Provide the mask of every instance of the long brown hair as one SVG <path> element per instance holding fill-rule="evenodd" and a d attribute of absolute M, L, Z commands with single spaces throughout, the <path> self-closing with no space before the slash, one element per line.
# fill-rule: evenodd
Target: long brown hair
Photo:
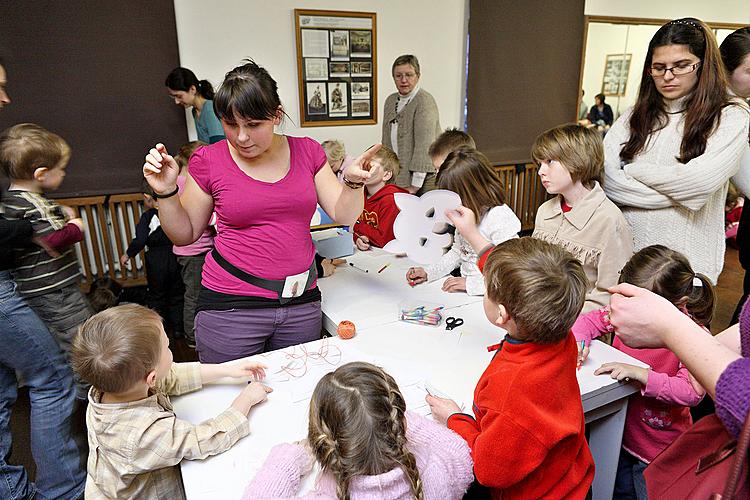
<path fill-rule="evenodd" d="M 419 500 L 423 500 L 423 490 L 414 455 L 407 449 L 405 412 L 406 403 L 394 379 L 382 369 L 366 362 L 354 362 L 343 365 L 336 370 L 323 376 L 315 388 L 310 405 L 308 440 L 315 455 L 323 470 L 334 476 L 337 486 L 337 496 L 339 500 L 349 499 L 349 483 L 356 476 L 383 474 L 400 465 L 409 481 L 414 497 Z"/>
<path fill-rule="evenodd" d="M 668 121 L 663 97 L 659 92 L 649 72 L 652 62 L 654 50 L 659 47 L 670 45 L 687 45 L 691 53 L 698 57 L 701 62 L 697 69 L 698 79 L 696 87 L 686 99 L 683 135 L 678 159 L 680 163 L 685 163 L 703 154 L 709 137 L 719 125 L 721 116 L 722 108 L 730 103 L 725 73 L 715 38 L 711 29 L 702 21 L 692 18 L 685 18 L 672 21 L 662 26 L 651 39 L 645 60 L 639 92 L 630 120 L 630 137 L 621 150 L 620 159 L 626 162 L 632 162 L 634 158 L 644 150 L 651 134 L 666 127 Z"/>
<path fill-rule="evenodd" d="M 460 196 L 462 204 L 473 211 L 479 220 L 489 209 L 505 204 L 505 197 L 502 182 L 485 155 L 475 149 L 464 146 L 450 152 L 442 164 L 437 176 L 436 181 L 439 188 L 453 191 Z"/>
<path fill-rule="evenodd" d="M 622 269 L 619 282 L 632 284 L 649 290 L 665 298 L 678 307 L 684 306 L 687 311 L 695 321 L 705 326 L 709 325 L 713 316 L 715 301 L 715 295 L 713 287 L 710 281 L 704 274 L 695 274 L 687 258 L 682 254 L 661 245 L 653 245 L 644 248 L 634 254 Z M 695 279 L 699 280 L 700 284 L 696 283 Z"/>

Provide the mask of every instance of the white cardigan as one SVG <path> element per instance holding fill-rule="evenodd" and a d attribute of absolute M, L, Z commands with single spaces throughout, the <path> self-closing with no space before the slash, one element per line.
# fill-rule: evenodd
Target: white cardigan
<path fill-rule="evenodd" d="M 629 136 L 630 109 L 615 122 L 604 139 L 605 153 L 605 174 L 604 189 L 609 198 L 621 207 L 622 212 L 633 230 L 635 251 L 654 244 L 662 244 L 687 256 L 694 270 L 704 274 L 715 284 L 722 269 L 725 249 L 724 220 L 724 209 L 728 180 L 738 172 L 741 156 L 747 151 L 750 116 L 747 104 L 738 100 L 722 110 L 720 125 L 709 138 L 704 153 L 685 164 L 677 162 L 683 133 L 684 113 L 677 112 L 684 106 L 684 98 L 672 104 L 666 127 L 651 134 L 647 146 L 632 163 L 621 166 L 620 151 Z"/>

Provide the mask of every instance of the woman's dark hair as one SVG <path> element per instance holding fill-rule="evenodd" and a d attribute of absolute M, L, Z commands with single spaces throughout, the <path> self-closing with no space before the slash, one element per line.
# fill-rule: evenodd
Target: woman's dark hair
<path fill-rule="evenodd" d="M 668 121 L 663 97 L 659 92 L 650 73 L 654 50 L 659 47 L 671 45 L 687 45 L 690 52 L 700 59 L 700 65 L 696 70 L 698 74 L 698 81 L 695 88 L 685 101 L 684 130 L 678 158 L 679 163 L 686 163 L 704 153 L 708 138 L 719 125 L 722 109 L 730 102 L 727 90 L 727 83 L 715 38 L 710 28 L 701 21 L 693 18 L 685 18 L 672 21 L 662 26 L 651 39 L 645 60 L 638 97 L 630 118 L 630 137 L 621 149 L 620 158 L 626 162 L 632 162 L 635 157 L 643 151 L 651 134 L 665 127 Z"/>
<path fill-rule="evenodd" d="M 695 321 L 705 326 L 710 324 L 714 312 L 715 296 L 713 287 L 710 281 L 705 275 L 694 272 L 687 258 L 682 254 L 661 245 L 654 245 L 643 248 L 633 255 L 623 268 L 620 275 L 619 283 L 629 283 L 649 290 L 665 298 L 678 307 L 683 307 Z"/>
<path fill-rule="evenodd" d="M 191 86 L 195 86 L 198 94 L 206 100 L 214 100 L 214 91 L 210 82 L 206 80 L 199 80 L 191 70 L 182 67 L 178 67 L 171 71 L 165 81 L 165 85 L 170 89 L 176 91 L 189 91 Z"/>
<path fill-rule="evenodd" d="M 600 93 L 595 95 L 595 99 L 598 99 L 603 105 L 605 102 L 605 95 L 602 93 Z"/>
<path fill-rule="evenodd" d="M 276 82 L 265 69 L 259 66 L 249 58 L 246 63 L 233 69 L 226 74 L 224 81 L 214 97 L 214 111 L 219 118 L 232 123 L 235 119 L 235 114 L 249 120 L 266 120 L 276 117 L 281 105 Z"/>
<path fill-rule="evenodd" d="M 726 69 L 727 75 L 731 75 L 737 67 L 739 67 L 743 60 L 750 52 L 750 26 L 739 29 L 727 36 L 720 46 L 720 53 Z"/>

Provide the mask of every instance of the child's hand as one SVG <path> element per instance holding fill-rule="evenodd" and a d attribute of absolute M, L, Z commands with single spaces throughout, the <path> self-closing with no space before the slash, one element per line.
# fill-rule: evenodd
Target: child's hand
<path fill-rule="evenodd" d="M 130 258 L 128 254 L 126 253 L 121 256 L 119 260 L 121 267 L 128 267 L 129 269 L 129 264 Z"/>
<path fill-rule="evenodd" d="M 640 382 L 644 387 L 647 383 L 648 377 L 648 369 L 629 364 L 616 362 L 612 362 L 604 364 L 594 372 L 595 375 L 599 375 L 609 373 L 612 379 L 616 379 L 619 381 L 629 382 L 631 379 Z"/>
<path fill-rule="evenodd" d="M 410 286 L 414 286 L 422 283 L 427 281 L 427 274 L 425 270 L 421 267 L 412 267 L 407 271 L 406 276 L 407 281 Z"/>
<path fill-rule="evenodd" d="M 61 209 L 64 216 L 67 221 L 77 218 L 77 214 L 75 210 L 69 206 L 61 205 Z"/>
<path fill-rule="evenodd" d="M 471 232 L 472 229 L 476 229 L 476 217 L 472 210 L 464 206 L 460 206 L 453 210 L 446 210 L 445 215 L 454 225 L 459 232 L 463 235 Z"/>
<path fill-rule="evenodd" d="M 321 263 L 323 270 L 323 277 L 327 277 L 333 274 L 338 266 L 342 265 L 346 263 L 346 259 L 324 259 Z"/>
<path fill-rule="evenodd" d="M 267 394 L 273 391 L 273 389 L 259 382 L 251 382 L 246 386 L 233 402 L 231 406 L 246 415 L 253 406 L 267 400 Z"/>
<path fill-rule="evenodd" d="M 466 277 L 449 277 L 443 282 L 442 289 L 443 291 L 453 293 L 466 291 Z"/>
<path fill-rule="evenodd" d="M 167 194 L 173 191 L 176 187 L 176 181 L 180 170 L 179 166 L 172 156 L 168 154 L 166 148 L 163 144 L 159 143 L 149 151 L 145 158 L 145 162 L 143 166 L 143 174 L 152 189 L 158 194 Z"/>
<path fill-rule="evenodd" d="M 371 245 L 368 237 L 364 235 L 361 235 L 356 238 L 355 243 L 356 246 L 359 250 L 364 251 L 369 250 Z"/>
<path fill-rule="evenodd" d="M 577 363 L 577 368 L 580 369 L 580 368 L 587 358 L 590 352 L 590 346 L 586 345 L 584 341 L 577 341 L 578 352 Z"/>
<path fill-rule="evenodd" d="M 222 365 L 226 371 L 225 372 L 225 376 L 235 378 L 256 381 L 263 380 L 265 377 L 265 370 L 267 366 L 259 362 L 249 361 L 241 362 Z"/>
<path fill-rule="evenodd" d="M 451 399 L 441 398 L 428 394 L 425 399 L 430 407 L 433 418 L 438 422 L 445 424 L 450 415 L 461 412 L 461 408 Z"/>
<path fill-rule="evenodd" d="M 72 218 L 67 221 L 67 223 L 73 224 L 77 226 L 82 233 L 85 233 L 85 228 L 83 220 L 80 218 Z"/>

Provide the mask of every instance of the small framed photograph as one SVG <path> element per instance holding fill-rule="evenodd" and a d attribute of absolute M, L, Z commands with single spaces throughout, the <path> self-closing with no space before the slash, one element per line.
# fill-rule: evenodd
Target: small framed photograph
<path fill-rule="evenodd" d="M 370 100 L 352 100 L 351 106 L 352 110 L 352 117 L 359 116 L 370 116 Z"/>
<path fill-rule="evenodd" d="M 330 69 L 329 73 L 330 77 L 350 77 L 350 62 L 330 62 Z"/>
<path fill-rule="evenodd" d="M 627 82 L 628 80 L 632 54 L 611 54 L 606 56 L 605 66 L 602 84 L 602 93 L 606 96 L 624 96 L 626 92 Z"/>
<path fill-rule="evenodd" d="M 328 110 L 326 96 L 326 83 L 306 83 L 307 91 L 307 98 L 306 102 L 307 114 L 312 115 L 327 115 Z"/>
<path fill-rule="evenodd" d="M 351 50 L 351 57 L 372 57 L 372 31 L 360 31 L 350 30 Z"/>
<path fill-rule="evenodd" d="M 354 77 L 372 77 L 372 62 L 369 61 L 365 62 L 351 62 L 351 75 Z"/>
<path fill-rule="evenodd" d="M 308 81 L 324 81 L 328 80 L 328 61 L 324 58 L 305 58 L 305 79 Z"/>
<path fill-rule="evenodd" d="M 331 61 L 349 60 L 349 31 L 343 30 L 334 30 L 330 32 L 331 52 Z"/>
<path fill-rule="evenodd" d="M 348 104 L 348 84 L 345 82 L 329 82 L 328 85 L 329 116 L 333 117 L 336 116 L 348 116 L 349 111 Z"/>
<path fill-rule="evenodd" d="M 328 34 L 328 30 L 308 29 L 301 30 L 302 50 L 302 57 L 318 57 L 327 58 L 329 57 Z"/>
<path fill-rule="evenodd" d="M 360 100 L 364 99 L 369 100 L 370 98 L 370 82 L 353 82 L 351 85 L 351 94 L 352 100 Z"/>

